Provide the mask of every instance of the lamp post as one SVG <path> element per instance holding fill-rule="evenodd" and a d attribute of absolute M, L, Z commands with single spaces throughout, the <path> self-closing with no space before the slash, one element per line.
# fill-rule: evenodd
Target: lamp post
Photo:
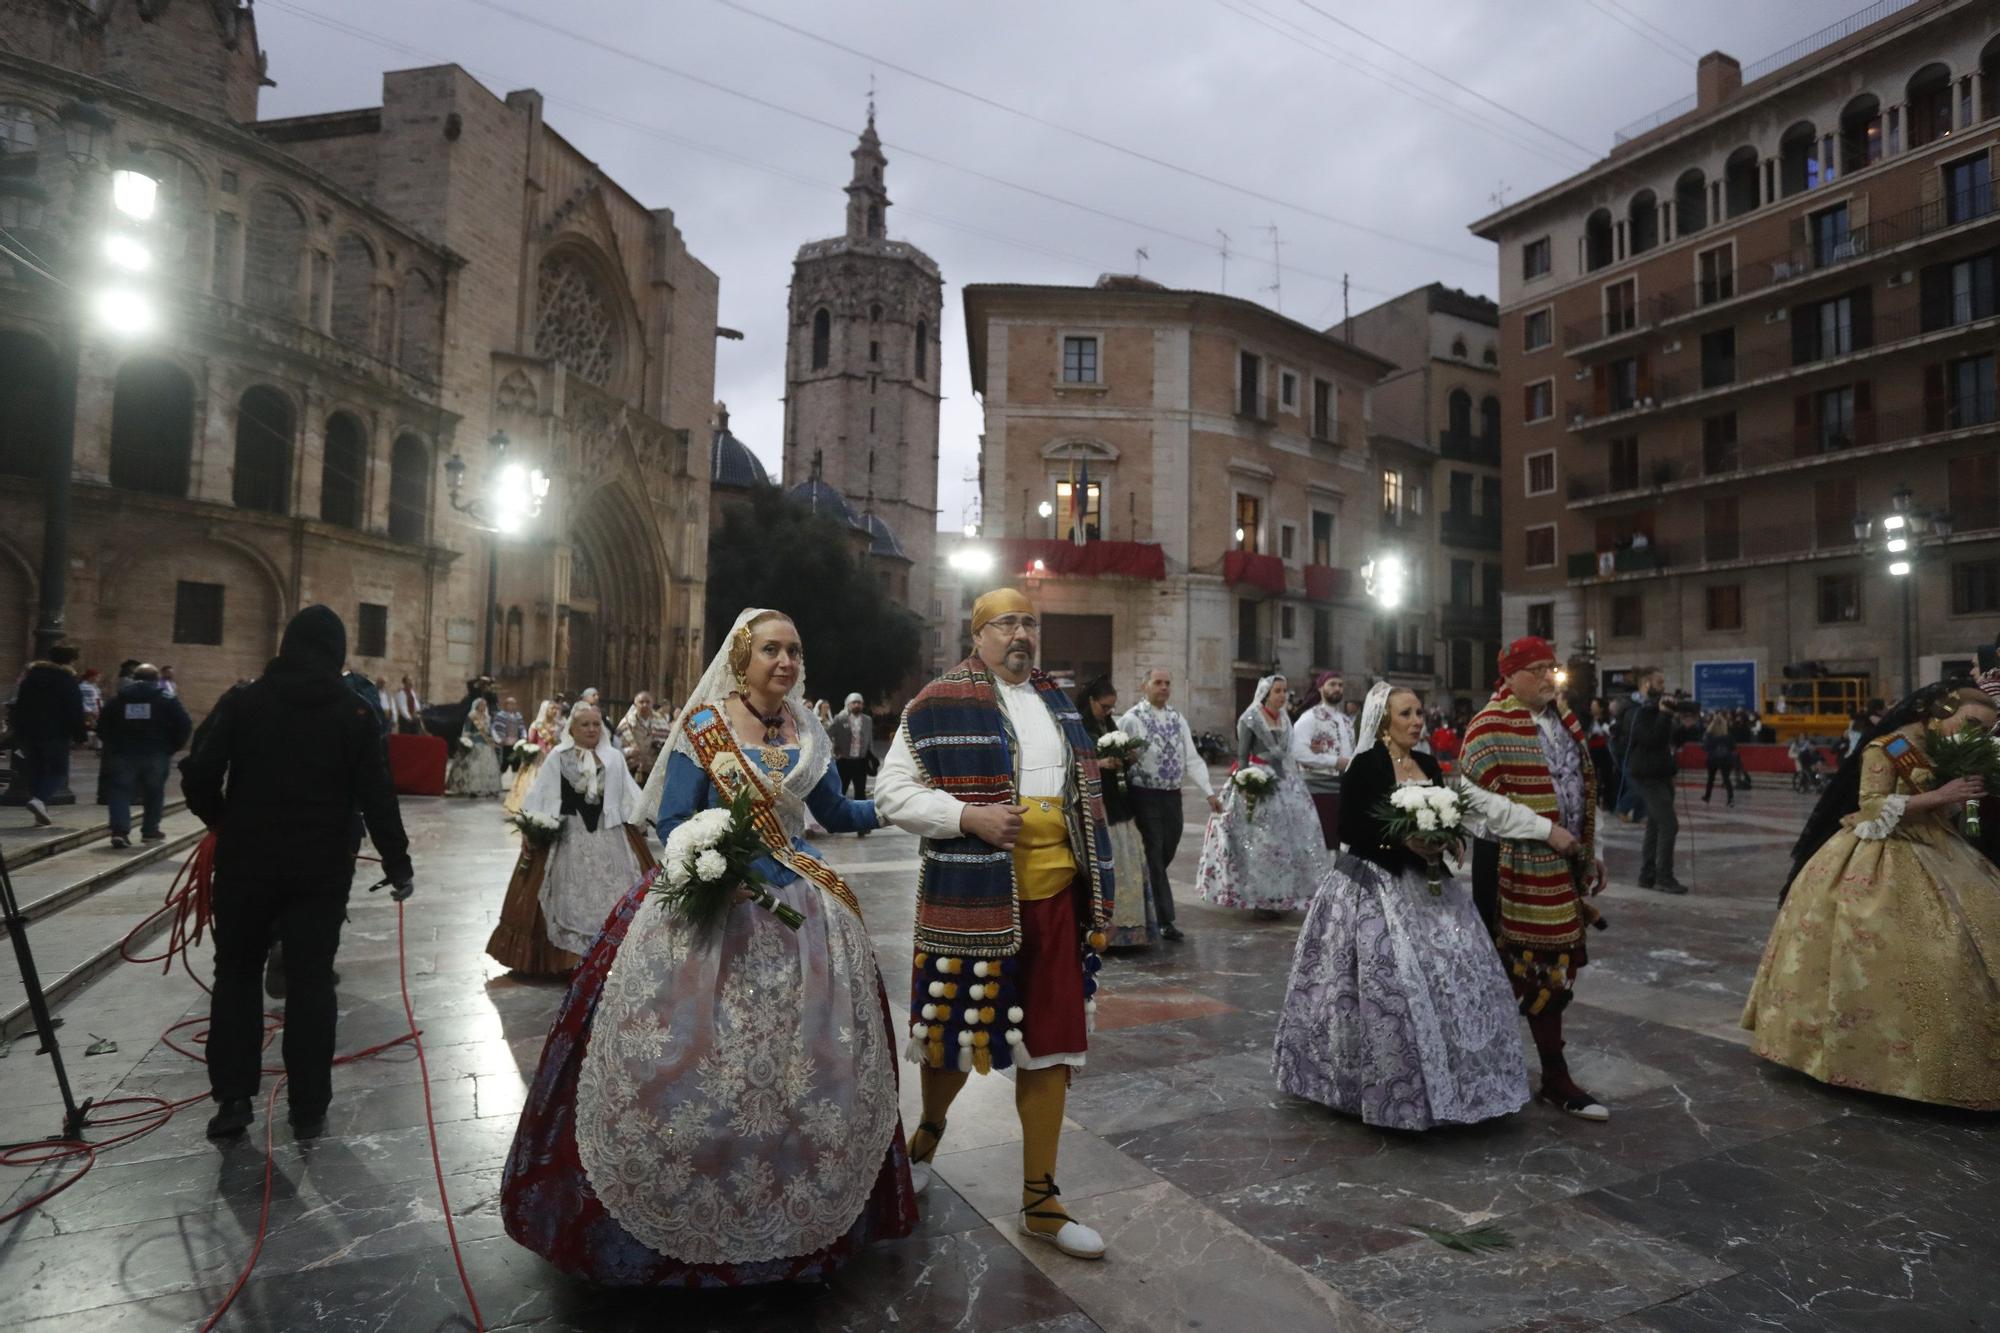
<path fill-rule="evenodd" d="M 486 495 L 463 499 L 462 490 L 467 466 L 457 450 L 444 462 L 449 503 L 454 510 L 469 517 L 486 536 L 487 568 L 485 623 L 481 673 L 490 677 L 493 671 L 494 627 L 498 615 L 497 584 L 498 538 L 519 531 L 526 522 L 539 516 L 550 489 L 550 479 L 542 470 L 504 461 L 510 442 L 504 431 L 495 431 L 488 441 L 493 453 L 491 490 Z"/>
<path fill-rule="evenodd" d="M 1393 552 L 1385 552 L 1370 559 L 1360 570 L 1364 590 L 1377 607 L 1380 619 L 1400 608 L 1406 591 L 1408 570 L 1401 556 Z M 1394 640 L 1388 639 L 1383 650 L 1383 671 L 1385 676 L 1394 669 L 1395 649 L 1386 645 Z"/>
<path fill-rule="evenodd" d="M 1878 519 L 1858 514 L 1854 520 L 1856 542 L 1867 548 L 1877 523 L 1881 529 L 1880 553 L 1887 557 L 1886 572 L 1901 585 L 1903 693 L 1906 697 L 1916 689 L 1917 634 L 1914 593 L 1915 570 L 1921 559 L 1921 540 L 1929 534 L 1941 539 L 1950 535 L 1953 524 L 1952 516 L 1944 510 L 1927 514 L 1915 511 L 1913 490 L 1905 483 L 1891 494 L 1891 512 Z"/>

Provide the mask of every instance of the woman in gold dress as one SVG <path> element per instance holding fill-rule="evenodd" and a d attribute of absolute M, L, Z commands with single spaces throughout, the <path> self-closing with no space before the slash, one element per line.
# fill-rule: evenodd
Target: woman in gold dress
<path fill-rule="evenodd" d="M 1959 833 L 1960 808 L 1984 792 L 1975 778 L 1935 785 L 1925 748 L 1973 721 L 1994 726 L 1996 702 L 1966 681 L 1924 689 L 1896 710 L 1841 776 L 1859 783 L 1843 792 L 1839 778 L 1815 819 L 1847 808 L 1833 832 L 1803 861 L 1783 901 L 1742 1017 L 1757 1054 L 1831 1084 L 1931 1103 L 1975 1109 L 2000 1109 L 2000 870 Z M 1815 834 L 1810 824 L 1801 852 Z"/>

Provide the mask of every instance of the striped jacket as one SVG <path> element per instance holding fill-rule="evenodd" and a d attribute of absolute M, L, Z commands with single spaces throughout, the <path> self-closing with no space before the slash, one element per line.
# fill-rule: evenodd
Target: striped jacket
<path fill-rule="evenodd" d="M 1559 951 L 1581 940 L 1583 932 L 1571 862 L 1544 843 L 1510 839 L 1500 842 L 1498 873 L 1500 905 L 1499 936 L 1503 944 L 1518 949 Z M 1503 686 L 1467 727 L 1459 762 L 1463 777 L 1552 819 L 1558 817 L 1558 801 L 1533 714 Z M 1588 756 L 1588 742 L 1574 714 L 1563 708 L 1559 717 L 1581 752 L 1580 768 L 1585 786 L 1583 829 L 1578 831 L 1579 855 L 1586 865 L 1595 855 L 1595 768 Z"/>

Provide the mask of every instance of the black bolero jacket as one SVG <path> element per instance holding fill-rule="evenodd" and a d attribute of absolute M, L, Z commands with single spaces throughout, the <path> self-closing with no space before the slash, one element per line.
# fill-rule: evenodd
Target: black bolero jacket
<path fill-rule="evenodd" d="M 1379 742 L 1355 757 L 1341 779 L 1339 834 L 1351 854 L 1374 863 L 1395 876 L 1411 869 L 1424 871 L 1426 862 L 1399 842 L 1386 843 L 1375 811 L 1397 786 L 1393 764 L 1387 746 Z M 1441 780 L 1439 765 L 1431 755 L 1418 751 L 1411 756 L 1433 784 Z"/>

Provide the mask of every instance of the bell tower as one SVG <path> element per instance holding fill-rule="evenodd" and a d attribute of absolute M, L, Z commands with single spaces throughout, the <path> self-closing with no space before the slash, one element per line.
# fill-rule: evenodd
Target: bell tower
<path fill-rule="evenodd" d="M 942 278 L 935 262 L 917 247 L 889 237 L 886 162 L 871 102 L 867 122 L 853 149 L 844 234 L 801 245 L 795 260 L 789 307 L 782 481 L 788 490 L 817 476 L 841 493 L 855 513 L 881 521 L 895 541 L 877 545 L 878 553 L 897 546 L 910 567 L 903 603 L 928 623 L 937 526 Z"/>

